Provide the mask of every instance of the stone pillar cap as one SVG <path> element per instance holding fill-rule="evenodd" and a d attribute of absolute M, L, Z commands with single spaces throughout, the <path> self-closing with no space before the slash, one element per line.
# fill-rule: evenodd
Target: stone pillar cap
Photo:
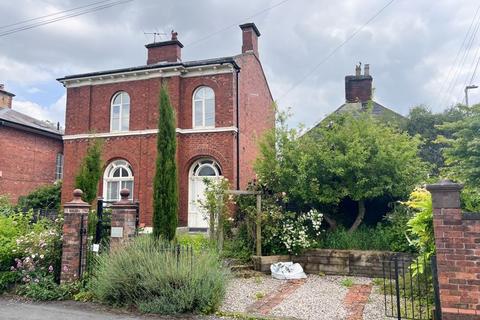
<path fill-rule="evenodd" d="M 120 191 L 121 200 L 118 201 L 111 206 L 120 206 L 131 205 L 135 205 L 129 198 L 130 194 L 130 190 L 126 188 L 125 188 Z"/>
<path fill-rule="evenodd" d="M 433 184 L 428 184 L 426 185 L 426 189 L 431 192 L 434 191 L 459 191 L 463 188 L 463 184 L 456 183 L 448 179 L 443 179 L 437 183 Z"/>
<path fill-rule="evenodd" d="M 81 189 L 75 189 L 73 192 L 73 199 L 69 202 L 65 203 L 64 206 L 78 206 L 82 207 L 89 206 L 87 207 L 91 206 L 86 202 L 82 200 L 83 192 Z"/>

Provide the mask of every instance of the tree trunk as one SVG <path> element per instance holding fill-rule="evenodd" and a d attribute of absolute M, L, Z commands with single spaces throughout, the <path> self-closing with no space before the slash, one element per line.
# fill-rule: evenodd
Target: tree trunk
<path fill-rule="evenodd" d="M 332 218 L 325 214 L 324 213 L 324 217 L 325 221 L 329 224 L 330 231 L 331 229 L 332 231 L 336 229 L 337 227 L 337 222 Z"/>
<path fill-rule="evenodd" d="M 351 233 L 355 231 L 359 226 L 362 222 L 364 218 L 365 214 L 365 204 L 364 200 L 359 200 L 358 203 L 358 213 L 356 218 L 354 222 L 349 230 L 349 233 Z"/>

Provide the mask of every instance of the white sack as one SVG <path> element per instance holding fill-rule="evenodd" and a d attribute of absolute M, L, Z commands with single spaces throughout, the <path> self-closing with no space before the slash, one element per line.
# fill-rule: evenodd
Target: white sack
<path fill-rule="evenodd" d="M 287 262 L 279 262 L 271 265 L 270 270 L 271 268 L 271 273 L 273 278 L 281 280 L 299 279 L 308 278 L 303 270 L 303 269 L 299 263 Z"/>

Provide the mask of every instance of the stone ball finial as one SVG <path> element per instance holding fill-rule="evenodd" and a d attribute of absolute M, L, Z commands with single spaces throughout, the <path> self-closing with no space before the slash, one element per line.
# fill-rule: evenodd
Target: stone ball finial
<path fill-rule="evenodd" d="M 74 200 L 81 200 L 81 199 L 83 195 L 83 191 L 80 189 L 75 189 L 73 192 L 73 196 Z"/>
<path fill-rule="evenodd" d="M 126 188 L 125 188 L 120 191 L 120 195 L 122 200 L 128 200 L 130 194 L 130 190 Z"/>

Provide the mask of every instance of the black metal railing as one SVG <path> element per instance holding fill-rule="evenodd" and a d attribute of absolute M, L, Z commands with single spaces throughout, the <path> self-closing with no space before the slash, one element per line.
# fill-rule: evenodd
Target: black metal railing
<path fill-rule="evenodd" d="M 435 308 L 435 294 L 433 284 L 432 270 L 430 267 L 430 262 L 424 257 L 411 258 L 399 256 L 396 256 L 383 262 L 383 285 L 385 312 L 386 316 L 398 319 L 423 320 L 428 320 L 432 319 Z"/>

